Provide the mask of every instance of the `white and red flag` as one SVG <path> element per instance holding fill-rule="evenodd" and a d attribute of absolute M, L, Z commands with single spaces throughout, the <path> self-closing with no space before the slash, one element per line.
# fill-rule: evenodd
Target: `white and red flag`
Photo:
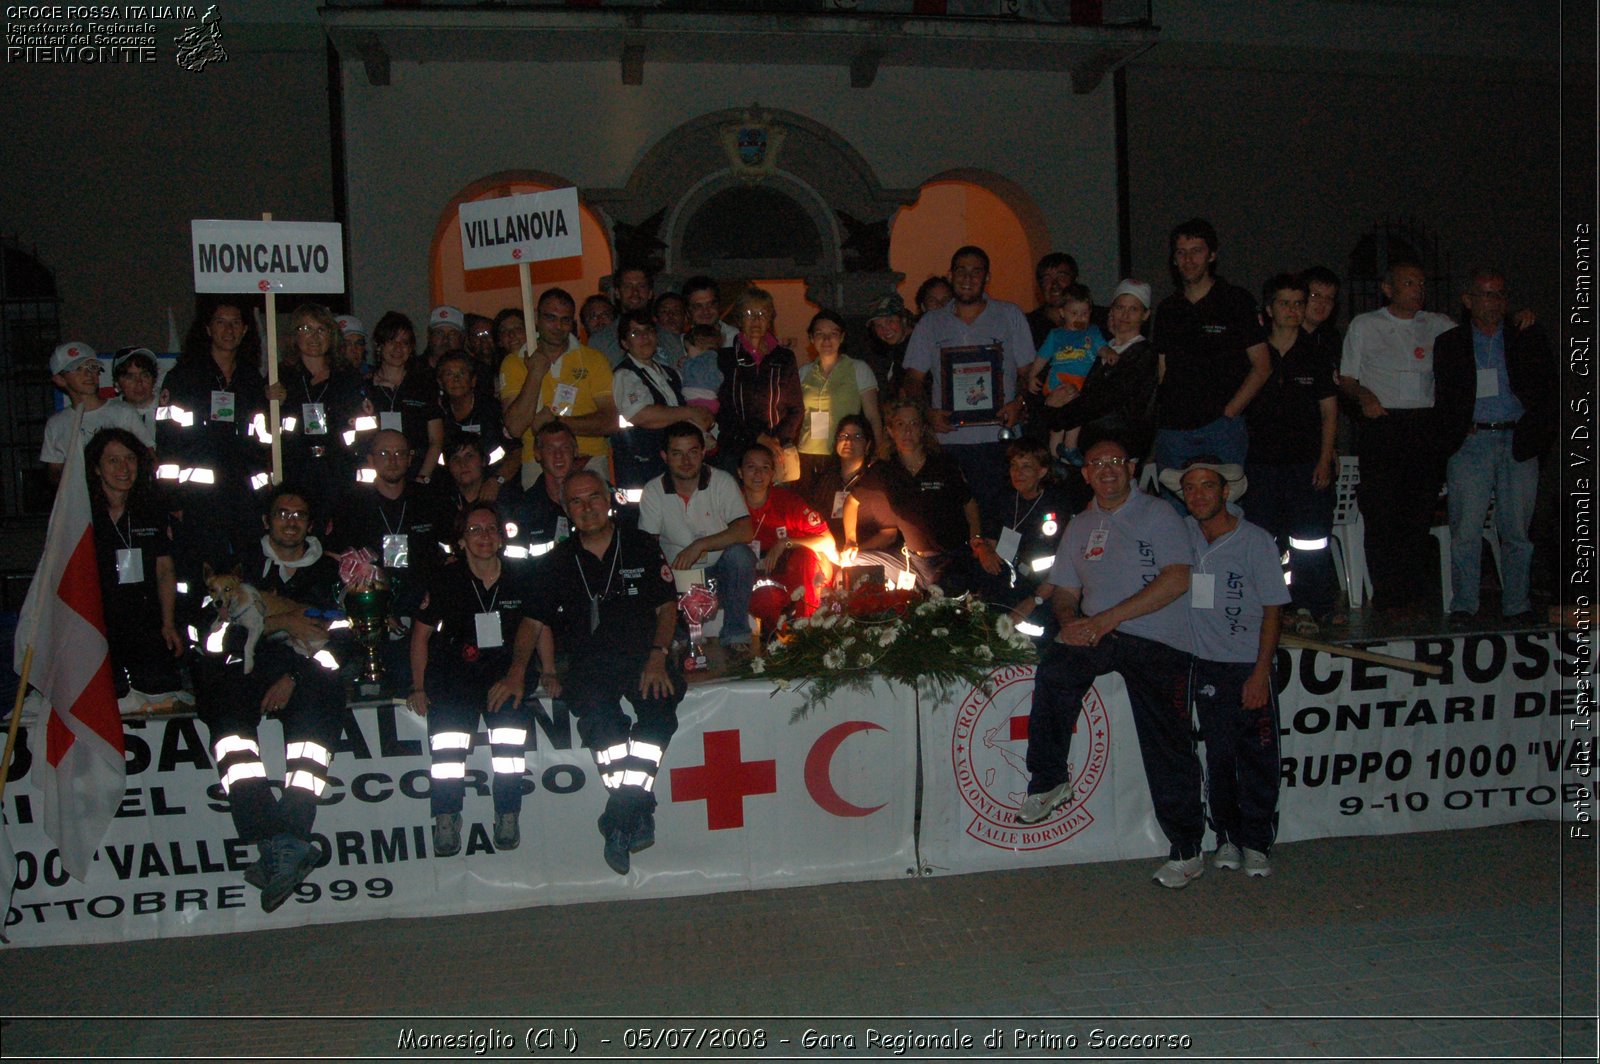
<path fill-rule="evenodd" d="M 113 684 L 95 549 L 83 451 L 76 425 L 50 519 L 43 553 L 21 613 L 15 646 L 15 666 L 20 675 L 28 646 L 33 648 L 28 681 L 42 693 L 49 707 L 45 721 L 35 732 L 33 770 L 43 801 L 43 827 L 58 847 L 63 868 L 78 880 L 86 879 L 95 851 L 123 797 L 126 779 L 122 725 Z"/>

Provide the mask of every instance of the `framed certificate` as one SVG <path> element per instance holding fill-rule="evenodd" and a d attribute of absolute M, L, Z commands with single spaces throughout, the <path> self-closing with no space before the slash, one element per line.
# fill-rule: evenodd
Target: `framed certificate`
<path fill-rule="evenodd" d="M 997 423 L 999 409 L 1003 404 L 1003 349 L 997 344 L 941 348 L 942 406 L 949 414 L 953 426 Z"/>

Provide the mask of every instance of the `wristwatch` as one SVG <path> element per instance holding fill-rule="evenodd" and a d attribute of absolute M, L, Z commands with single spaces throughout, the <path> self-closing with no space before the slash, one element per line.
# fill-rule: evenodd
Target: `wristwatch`
<path fill-rule="evenodd" d="M 670 653 L 669 648 L 665 646 L 657 645 L 652 645 L 650 649 L 652 651 L 658 651 L 666 655 Z"/>

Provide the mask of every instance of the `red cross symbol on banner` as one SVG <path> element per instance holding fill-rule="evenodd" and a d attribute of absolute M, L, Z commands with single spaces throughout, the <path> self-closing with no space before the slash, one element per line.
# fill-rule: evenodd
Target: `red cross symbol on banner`
<path fill-rule="evenodd" d="M 670 769 L 670 777 L 673 803 L 705 800 L 707 804 L 707 826 L 710 831 L 744 827 L 743 798 L 748 795 L 771 794 L 776 792 L 776 760 L 744 762 L 741 753 L 740 735 L 737 729 L 704 732 L 703 741 L 705 762 L 701 766 Z"/>

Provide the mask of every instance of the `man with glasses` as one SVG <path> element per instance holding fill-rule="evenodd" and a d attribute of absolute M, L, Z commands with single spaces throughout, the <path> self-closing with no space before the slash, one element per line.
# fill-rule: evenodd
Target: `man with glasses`
<path fill-rule="evenodd" d="M 525 671 L 537 646 L 541 682 L 550 696 L 562 699 L 577 719 L 581 741 L 593 753 L 608 799 L 598 823 L 606 864 L 620 876 L 629 873 L 632 855 L 655 843 L 654 784 L 669 742 L 678 727 L 677 708 L 687 690 L 678 662 L 672 660 L 671 645 L 677 622 L 676 590 L 668 566 L 653 538 L 612 520 L 610 488 L 598 473 L 582 469 L 566 479 L 563 496 L 575 533 L 547 554 L 540 567 L 540 593 L 526 598 L 509 674 L 489 692 L 491 701 L 522 700 Z M 557 653 L 566 666 L 559 679 L 555 670 Z M 630 702 L 635 720 L 630 721 L 620 703 Z"/>
<path fill-rule="evenodd" d="M 363 482 L 341 498 L 336 506 L 328 537 L 331 548 L 339 552 L 365 547 L 389 576 L 391 591 L 391 634 L 383 652 L 384 690 L 409 691 L 409 656 L 405 638 L 434 570 L 443 562 L 440 537 L 450 535 L 437 493 L 410 480 L 406 474 L 414 454 L 402 432 L 381 429 L 372 437 Z"/>
<path fill-rule="evenodd" d="M 1453 626 L 1469 624 L 1478 612 L 1483 530 L 1489 505 L 1494 504 L 1501 552 L 1501 616 L 1508 624 L 1525 625 L 1535 621 L 1530 597 L 1532 545 L 1528 535 L 1537 495 L 1540 458 L 1549 451 L 1558 432 L 1558 380 L 1550 344 L 1537 325 L 1507 328 L 1507 282 L 1502 272 L 1485 268 L 1474 273 L 1463 298 L 1469 322 L 1441 335 L 1434 346 L 1442 392 L 1451 378 L 1473 388 L 1472 394 L 1441 405 L 1441 443 L 1450 456 L 1447 463 L 1448 506 L 1451 535 L 1451 603 L 1449 619 Z"/>
<path fill-rule="evenodd" d="M 1104 437 L 1086 446 L 1083 474 L 1095 497 L 1068 525 L 1046 584 L 1036 591 L 1035 605 L 1049 597 L 1062 630 L 1045 650 L 1036 674 L 1028 731 L 1027 766 L 1031 776 L 1017 822 L 1040 824 L 1074 799 L 1068 751 L 1084 698 L 1098 676 L 1116 671 L 1126 685 L 1157 821 L 1170 843 L 1169 858 L 1153 876 L 1161 886 L 1179 890 L 1204 872 L 1201 773 L 1190 723 L 1187 682 L 1193 646 L 1186 601 L 1194 555 L 1184 523 L 1169 505 L 1132 487 L 1137 464 L 1119 440 Z"/>
<path fill-rule="evenodd" d="M 620 339 L 620 318 L 632 311 L 642 310 L 649 313 L 654 299 L 654 277 L 650 270 L 639 264 L 624 263 L 614 273 L 611 280 L 611 298 L 614 304 L 617 320 L 590 330 L 588 344 L 604 354 L 614 370 L 623 360 L 625 355 Z M 681 335 L 663 330 L 658 340 L 661 362 L 675 367 L 680 363 L 683 355 Z"/>
<path fill-rule="evenodd" d="M 260 858 L 243 872 L 246 882 L 261 891 L 260 904 L 268 913 L 282 905 L 315 866 L 320 856 L 310 840 L 317 807 L 327 789 L 329 768 L 345 701 L 336 658 L 326 646 L 330 635 L 324 623 L 298 612 L 267 618 L 250 673 L 245 673 L 240 655 L 246 630 L 234 623 L 222 628 L 220 646 L 197 655 L 194 670 L 198 715 L 207 728 L 222 787 L 238 838 L 259 847 Z M 338 566 L 309 531 L 313 519 L 304 493 L 286 484 L 273 491 L 263 520 L 266 535 L 239 556 L 239 577 L 258 589 L 278 594 L 308 608 L 335 609 L 339 583 Z M 278 716 L 283 730 L 285 773 L 280 797 L 275 797 L 259 745 L 258 730 L 263 717 Z M 305 648 L 322 647 L 314 658 L 296 650 L 289 639 Z"/>

